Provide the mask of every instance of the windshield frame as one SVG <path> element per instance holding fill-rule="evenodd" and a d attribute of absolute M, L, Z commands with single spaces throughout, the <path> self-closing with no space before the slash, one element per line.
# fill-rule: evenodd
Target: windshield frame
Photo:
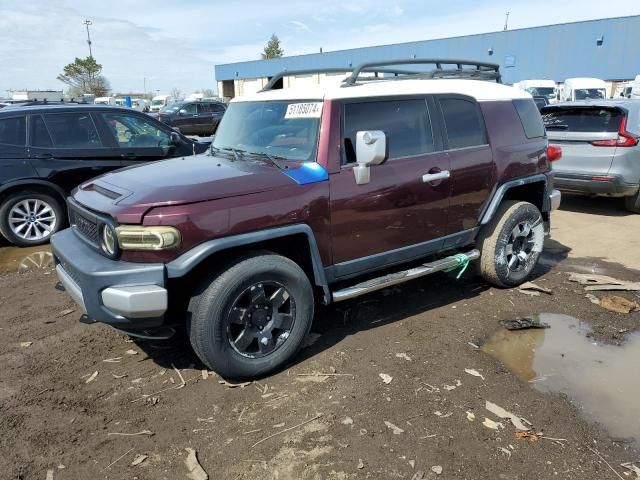
<path fill-rule="evenodd" d="M 271 157 L 271 159 L 283 160 L 289 162 L 318 163 L 318 154 L 322 127 L 323 117 L 325 111 L 323 99 L 313 98 L 306 99 L 298 98 L 284 99 L 255 100 L 247 101 L 232 102 L 228 104 L 224 115 L 221 121 L 212 144 L 212 149 L 233 152 L 236 157 L 242 157 L 243 153 L 249 156 L 260 156 Z M 316 121 L 314 139 L 312 147 L 307 158 L 293 158 L 286 156 L 286 152 L 276 151 L 269 151 L 269 145 L 262 147 L 258 150 L 249 150 L 241 147 L 261 147 L 258 145 L 249 145 L 240 143 L 233 145 L 222 145 L 217 143 L 220 139 L 220 132 L 224 133 L 224 125 L 229 122 L 229 111 L 233 115 L 233 109 L 240 108 L 235 105 L 244 105 L 251 104 L 255 105 L 272 104 L 282 104 L 286 105 L 297 104 L 303 104 L 307 103 L 317 103 L 321 105 L 320 117 L 309 117 L 308 120 Z"/>

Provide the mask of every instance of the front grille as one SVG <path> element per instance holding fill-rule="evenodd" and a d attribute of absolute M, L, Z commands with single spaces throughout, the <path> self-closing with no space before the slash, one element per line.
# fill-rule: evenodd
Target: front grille
<path fill-rule="evenodd" d="M 97 222 L 88 218 L 72 208 L 69 211 L 70 222 L 77 232 L 92 243 L 98 246 L 99 240 L 99 235 Z"/>

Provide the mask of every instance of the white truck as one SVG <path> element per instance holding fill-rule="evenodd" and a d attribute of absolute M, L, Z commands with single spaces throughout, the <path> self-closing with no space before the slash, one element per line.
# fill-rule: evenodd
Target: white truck
<path fill-rule="evenodd" d="M 150 109 L 151 112 L 157 112 L 166 106 L 172 104 L 176 100 L 172 96 L 168 95 L 159 95 L 152 98 Z"/>
<path fill-rule="evenodd" d="M 558 101 L 559 93 L 555 80 L 542 79 L 534 80 L 523 80 L 513 85 L 515 87 L 528 92 L 533 96 L 541 96 L 547 98 L 549 103 L 555 103 Z"/>
<path fill-rule="evenodd" d="M 99 97 L 95 98 L 94 103 L 94 104 L 107 105 L 116 105 L 116 101 L 115 97 L 109 96 L 105 97 Z"/>
<path fill-rule="evenodd" d="M 580 77 L 576 78 L 569 78 L 565 80 L 561 100 L 566 101 L 587 100 L 592 99 L 599 100 L 607 98 L 607 85 L 603 80 L 595 78 Z"/>

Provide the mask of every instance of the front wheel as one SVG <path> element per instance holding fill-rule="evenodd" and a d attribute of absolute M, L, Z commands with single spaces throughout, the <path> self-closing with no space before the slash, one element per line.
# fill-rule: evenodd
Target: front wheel
<path fill-rule="evenodd" d="M 528 202 L 514 201 L 504 201 L 491 222 L 485 226 L 478 239 L 478 243 L 481 253 L 479 264 L 480 275 L 491 284 L 501 287 L 512 287 L 517 286 L 525 282 L 537 263 L 544 246 L 544 225 L 541 213 L 536 206 Z"/>
<path fill-rule="evenodd" d="M 234 378 L 252 378 L 264 375 L 285 365 L 299 350 L 312 322 L 314 309 L 314 299 L 312 287 L 304 271 L 290 259 L 274 254 L 257 254 L 239 261 L 204 283 L 201 293 L 192 298 L 189 309 L 191 314 L 188 327 L 191 344 L 203 363 L 222 376 Z"/>
<path fill-rule="evenodd" d="M 52 234 L 61 229 L 64 222 L 64 209 L 60 202 L 50 195 L 33 191 L 12 194 L 4 200 L 0 209 L 0 232 L 7 240 L 16 245 L 23 247 L 39 245 L 48 242 Z"/>

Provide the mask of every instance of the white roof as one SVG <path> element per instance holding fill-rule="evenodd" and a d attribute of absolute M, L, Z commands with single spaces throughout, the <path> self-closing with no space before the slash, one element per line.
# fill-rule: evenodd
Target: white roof
<path fill-rule="evenodd" d="M 536 87 L 536 86 L 545 87 L 555 87 L 556 85 L 555 81 L 554 80 L 546 79 L 533 79 L 529 80 L 523 80 L 519 82 L 521 86 Z"/>
<path fill-rule="evenodd" d="M 569 86 L 575 89 L 586 88 L 606 88 L 606 83 L 602 80 L 597 78 L 581 77 L 574 78 L 569 78 L 564 81 L 565 85 Z"/>
<path fill-rule="evenodd" d="M 234 98 L 231 102 L 282 100 L 323 100 L 376 97 L 400 95 L 447 94 L 459 94 L 474 97 L 477 101 L 508 100 L 522 98 L 531 98 L 530 94 L 522 90 L 494 82 L 463 79 L 404 79 L 402 80 L 390 80 L 370 81 L 352 86 L 324 85 L 315 85 L 311 87 L 272 90 Z"/>

